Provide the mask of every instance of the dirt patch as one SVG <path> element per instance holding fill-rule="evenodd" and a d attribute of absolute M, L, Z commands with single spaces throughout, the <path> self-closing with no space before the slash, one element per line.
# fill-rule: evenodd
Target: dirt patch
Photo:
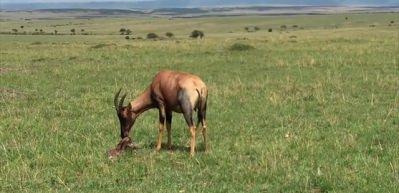
<path fill-rule="evenodd" d="M 0 67 L 0 75 L 3 74 L 7 73 L 8 72 L 14 70 L 10 68 Z"/>
<path fill-rule="evenodd" d="M 17 98 L 22 98 L 26 96 L 26 93 L 21 92 L 14 89 L 6 88 L 0 88 L 0 96 L 2 96 L 4 98 L 14 99 Z"/>

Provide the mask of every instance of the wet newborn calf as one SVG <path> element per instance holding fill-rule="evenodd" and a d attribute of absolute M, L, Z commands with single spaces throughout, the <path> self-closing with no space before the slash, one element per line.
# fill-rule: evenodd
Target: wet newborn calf
<path fill-rule="evenodd" d="M 128 147 L 132 148 L 136 148 L 137 147 L 132 141 L 130 137 L 125 137 L 120 141 L 114 149 L 109 150 L 108 154 L 110 159 L 114 158 L 118 156 Z"/>

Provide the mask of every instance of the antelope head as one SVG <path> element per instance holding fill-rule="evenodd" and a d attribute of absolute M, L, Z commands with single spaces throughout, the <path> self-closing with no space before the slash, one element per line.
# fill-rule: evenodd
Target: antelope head
<path fill-rule="evenodd" d="M 124 100 L 126 98 L 126 94 L 123 95 L 119 101 L 119 97 L 121 90 L 121 88 L 115 95 L 114 99 L 114 103 L 118 118 L 119 118 L 120 126 L 120 130 L 121 134 L 120 135 L 123 140 L 126 137 L 128 137 L 129 132 L 134 123 L 134 120 L 136 119 L 133 118 L 134 114 L 133 114 L 131 105 L 129 102 L 129 105 L 125 106 L 123 106 Z"/>

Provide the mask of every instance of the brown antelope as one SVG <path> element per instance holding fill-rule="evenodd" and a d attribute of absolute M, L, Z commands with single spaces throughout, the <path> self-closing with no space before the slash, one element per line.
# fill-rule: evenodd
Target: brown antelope
<path fill-rule="evenodd" d="M 168 139 L 167 144 L 169 149 L 171 146 L 171 132 L 172 112 L 183 113 L 185 119 L 189 128 L 191 136 L 190 151 L 190 155 L 193 156 L 195 151 L 195 131 L 201 122 L 202 127 L 202 133 L 205 146 L 205 152 L 207 149 L 207 140 L 206 131 L 207 133 L 206 116 L 207 100 L 208 92 L 205 83 L 197 76 L 187 73 L 168 71 L 162 71 L 157 74 L 148 88 L 138 97 L 126 106 L 123 106 L 123 104 L 126 94 L 122 96 L 118 103 L 119 96 L 121 89 L 117 92 L 114 98 L 114 103 L 120 123 L 120 136 L 122 139 L 113 153 L 110 152 L 111 156 L 117 155 L 127 146 L 132 146 L 131 140 L 128 136 L 131 129 L 137 117 L 142 113 L 150 109 L 155 108 L 159 109 L 159 132 L 156 147 L 157 152 L 161 149 L 162 135 L 166 124 Z M 194 125 L 192 116 L 194 111 L 197 111 L 198 121 L 196 127 Z"/>

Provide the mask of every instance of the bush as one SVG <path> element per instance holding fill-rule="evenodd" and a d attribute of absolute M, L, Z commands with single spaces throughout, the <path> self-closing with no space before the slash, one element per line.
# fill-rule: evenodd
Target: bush
<path fill-rule="evenodd" d="M 285 25 L 281 25 L 280 28 L 283 29 L 287 29 L 287 26 Z"/>
<path fill-rule="evenodd" d="M 158 38 L 158 35 L 154 33 L 148 33 L 147 35 L 147 39 L 154 39 Z"/>
<path fill-rule="evenodd" d="M 393 22 L 395 21 L 390 21 L 391 24 L 395 23 Z"/>
<path fill-rule="evenodd" d="M 244 51 L 254 49 L 254 47 L 250 45 L 242 43 L 234 43 L 234 44 L 230 46 L 229 50 L 234 51 Z"/>
<path fill-rule="evenodd" d="M 166 32 L 165 35 L 170 38 L 171 38 L 175 35 L 171 32 Z"/>
<path fill-rule="evenodd" d="M 119 31 L 122 36 L 126 30 L 125 28 L 121 28 Z"/>
<path fill-rule="evenodd" d="M 292 25 L 293 28 L 298 28 L 298 25 Z"/>
<path fill-rule="evenodd" d="M 126 38 L 127 40 L 131 38 L 129 36 L 125 36 L 125 40 Z"/>
<path fill-rule="evenodd" d="M 268 32 L 272 32 L 273 31 L 271 27 L 270 29 L 269 27 Z"/>
<path fill-rule="evenodd" d="M 261 29 L 257 26 L 254 26 L 254 30 L 257 31 Z"/>
<path fill-rule="evenodd" d="M 129 29 L 126 29 L 125 34 L 127 35 L 129 35 L 133 32 Z"/>
<path fill-rule="evenodd" d="M 198 37 L 202 39 L 204 37 L 204 33 L 202 31 L 198 30 L 195 30 L 191 32 L 190 37 L 193 38 L 198 38 Z"/>

